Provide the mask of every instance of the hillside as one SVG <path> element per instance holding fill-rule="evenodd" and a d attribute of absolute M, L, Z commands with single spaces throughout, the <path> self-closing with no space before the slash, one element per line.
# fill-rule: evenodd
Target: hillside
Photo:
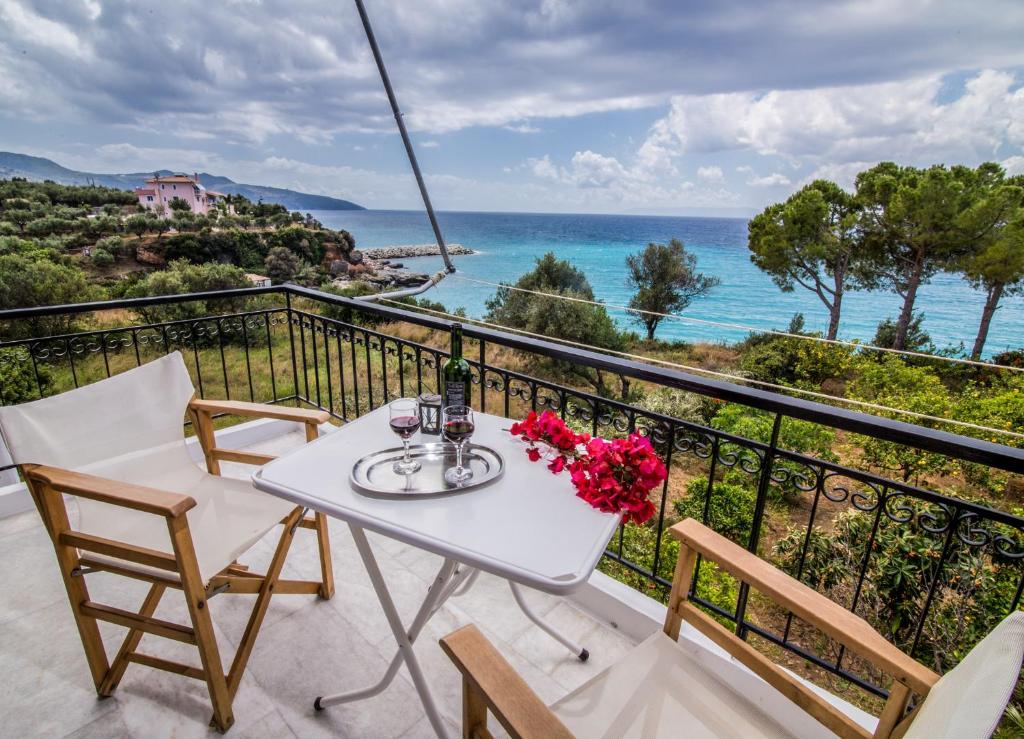
<path fill-rule="evenodd" d="M 20 177 L 33 181 L 50 180 L 65 185 L 82 185 L 93 184 L 125 190 L 131 190 L 143 184 L 154 172 L 111 174 L 90 173 L 68 169 L 49 159 L 10 152 L 0 152 L 0 178 Z M 283 188 L 237 183 L 226 177 L 200 172 L 199 177 L 201 183 L 208 188 L 227 193 L 241 195 L 253 201 L 279 204 L 292 211 L 329 210 L 364 210 L 363 206 L 342 199 L 300 192 Z M 170 170 L 158 170 L 156 174 L 165 175 L 172 174 Z"/>

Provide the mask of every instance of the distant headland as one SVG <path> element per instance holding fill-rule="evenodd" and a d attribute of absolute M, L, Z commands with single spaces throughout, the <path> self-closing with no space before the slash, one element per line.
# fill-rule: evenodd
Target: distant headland
<path fill-rule="evenodd" d="M 144 185 L 146 181 L 155 175 L 164 176 L 174 174 L 168 170 L 149 172 L 117 174 L 102 174 L 77 171 L 66 168 L 49 159 L 10 152 L 0 152 L 0 179 L 18 177 L 33 181 L 43 181 L 48 180 L 67 185 L 87 185 L 92 184 L 124 190 L 133 190 Z M 332 210 L 365 210 L 364 206 L 342 199 L 267 186 L 238 183 L 226 177 L 204 173 L 198 173 L 199 182 L 206 188 L 233 195 L 241 195 L 254 202 L 262 202 L 281 205 L 291 211 Z"/>

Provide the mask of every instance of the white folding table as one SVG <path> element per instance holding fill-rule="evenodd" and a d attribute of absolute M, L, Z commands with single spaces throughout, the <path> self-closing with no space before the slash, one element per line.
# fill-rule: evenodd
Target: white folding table
<path fill-rule="evenodd" d="M 576 496 L 567 473 L 553 475 L 543 462 L 529 462 L 522 442 L 508 434 L 509 419 L 477 412 L 473 443 L 486 445 L 504 455 L 505 475 L 486 486 L 450 495 L 398 500 L 369 497 L 354 490 L 348 476 L 355 462 L 366 454 L 399 445 L 396 436 L 390 431 L 386 406 L 370 413 L 265 465 L 251 477 L 255 488 L 347 522 L 399 649 L 380 682 L 363 689 L 315 699 L 317 710 L 333 704 L 367 698 L 382 692 L 391 682 L 404 660 L 437 736 L 448 735 L 413 650 L 414 641 L 426 623 L 448 598 L 466 592 L 481 570 L 508 579 L 517 603 L 527 616 L 584 660 L 588 654 L 531 613 L 518 587 L 523 585 L 554 594 L 568 594 L 583 584 L 592 573 L 620 520 L 617 515 L 598 512 Z M 409 627 L 403 625 L 366 536 L 366 529 L 442 556 L 444 561 Z M 412 444 L 438 439 L 417 434 Z"/>

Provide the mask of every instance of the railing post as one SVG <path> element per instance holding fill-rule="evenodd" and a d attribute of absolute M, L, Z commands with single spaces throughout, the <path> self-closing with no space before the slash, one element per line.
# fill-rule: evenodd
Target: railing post
<path fill-rule="evenodd" d="M 765 511 L 767 497 L 771 480 L 771 475 L 781 426 L 782 413 L 777 413 L 774 420 L 769 444 L 764 454 L 758 488 L 750 534 L 747 546 L 748 550 L 756 555 Z M 749 592 L 749 585 L 741 582 L 737 604 L 736 634 L 742 638 L 746 638 L 748 630 L 745 624 L 745 615 Z"/>
<path fill-rule="evenodd" d="M 294 337 L 293 316 L 293 312 L 290 293 L 285 292 L 286 304 L 287 320 L 289 332 L 291 360 L 294 384 L 294 396 L 298 401 L 299 395 L 299 389 L 297 371 L 297 361 Z"/>
<path fill-rule="evenodd" d="M 479 360 L 480 382 L 480 412 L 485 414 L 486 410 L 486 346 L 484 338 L 478 339 L 479 347 Z"/>

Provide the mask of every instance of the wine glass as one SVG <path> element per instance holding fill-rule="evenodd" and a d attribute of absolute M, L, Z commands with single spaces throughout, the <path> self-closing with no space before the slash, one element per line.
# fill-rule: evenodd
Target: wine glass
<path fill-rule="evenodd" d="M 410 458 L 409 449 L 409 441 L 411 437 L 420 427 L 420 419 L 417 399 L 407 398 L 402 398 L 389 403 L 389 423 L 391 430 L 401 438 L 404 448 L 404 454 L 402 459 L 395 462 L 393 468 L 395 473 L 401 475 L 410 475 L 420 470 L 421 464 L 417 461 Z"/>
<path fill-rule="evenodd" d="M 470 407 L 463 405 L 454 405 L 443 409 L 443 422 L 442 429 L 444 437 L 456 446 L 456 466 L 447 470 L 443 476 L 448 483 L 460 485 L 473 478 L 472 470 L 462 465 L 463 449 L 464 444 L 472 435 L 475 429 L 473 412 Z"/>

